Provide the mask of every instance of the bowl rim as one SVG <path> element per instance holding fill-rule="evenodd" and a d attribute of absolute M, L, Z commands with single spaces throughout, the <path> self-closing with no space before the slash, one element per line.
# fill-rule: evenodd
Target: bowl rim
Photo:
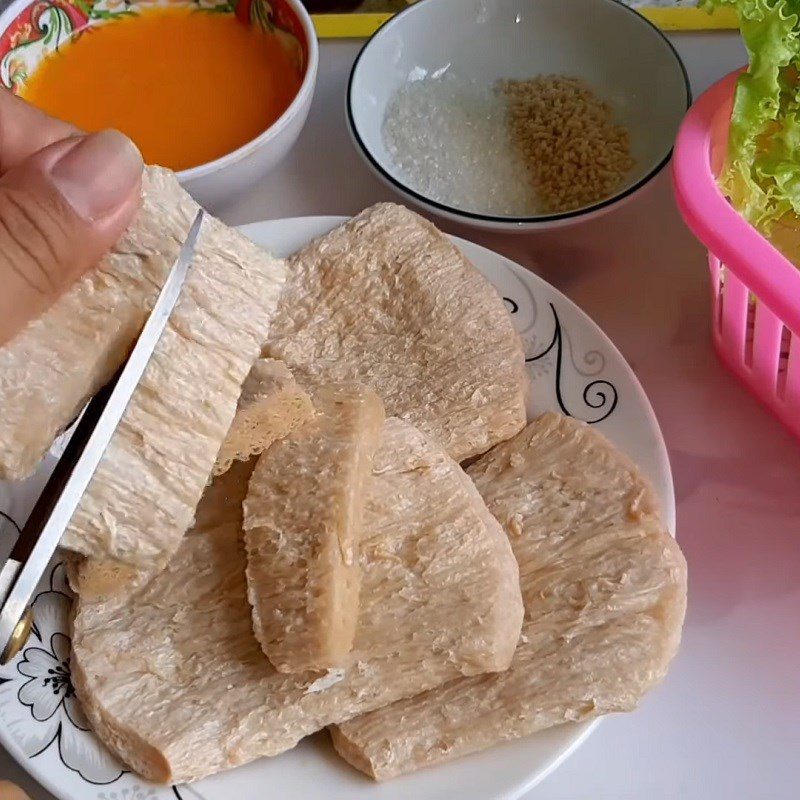
<path fill-rule="evenodd" d="M 319 56 L 318 38 L 312 19 L 301 0 L 283 0 L 292 9 L 299 21 L 306 39 L 308 56 L 302 83 L 291 102 L 284 111 L 274 122 L 255 137 L 234 150 L 211 161 L 204 162 L 196 166 L 175 172 L 177 179 L 181 182 L 188 181 L 207 176 L 244 159 L 276 137 L 285 129 L 309 101 L 314 89 L 318 70 Z M 21 11 L 36 4 L 38 0 L 14 0 L 0 12 L 0 36 L 8 28 Z"/>
<path fill-rule="evenodd" d="M 386 181 L 397 190 L 412 197 L 418 202 L 433 209 L 468 220 L 499 225 L 535 225 L 539 223 L 554 223 L 588 215 L 611 206 L 636 192 L 656 176 L 669 163 L 674 147 L 674 142 L 660 159 L 639 179 L 621 191 L 590 205 L 564 212 L 527 216 L 495 215 L 465 210 L 430 198 L 413 189 L 391 174 L 373 155 L 360 135 L 353 113 L 354 80 L 363 56 L 374 41 L 396 24 L 400 24 L 402 18 L 437 0 L 426 0 L 411 5 L 387 20 L 363 45 L 354 62 L 349 75 L 345 101 L 348 126 L 354 140 L 371 167 Z M 686 112 L 691 107 L 693 100 L 688 72 L 676 48 L 662 30 L 631 7 L 619 0 L 597 0 L 630 13 L 659 37 L 679 68 L 683 78 L 686 95 Z"/>

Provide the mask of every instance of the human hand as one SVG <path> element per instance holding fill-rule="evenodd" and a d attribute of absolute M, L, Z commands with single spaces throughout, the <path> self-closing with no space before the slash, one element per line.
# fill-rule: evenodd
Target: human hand
<path fill-rule="evenodd" d="M 142 158 L 133 143 L 119 132 L 110 130 L 88 135 L 41 112 L 0 87 L 0 346 L 12 338 L 27 322 L 44 312 L 68 287 L 110 249 L 128 225 L 139 204 Z"/>
<path fill-rule="evenodd" d="M 8 781 L 0 780 L 0 800 L 30 800 L 29 796 L 26 794 L 16 786 Z"/>

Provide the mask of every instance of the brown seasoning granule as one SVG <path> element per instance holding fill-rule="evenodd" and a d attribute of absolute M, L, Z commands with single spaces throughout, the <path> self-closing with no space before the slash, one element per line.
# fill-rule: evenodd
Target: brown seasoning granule
<path fill-rule="evenodd" d="M 611 195 L 635 163 L 630 153 L 629 133 L 623 126 L 614 124 L 610 107 L 593 93 L 589 86 L 580 79 L 558 75 L 543 75 L 527 80 L 503 80 L 498 82 L 498 89 L 507 99 L 510 134 L 544 210 L 550 212 L 568 211 L 588 205 Z"/>

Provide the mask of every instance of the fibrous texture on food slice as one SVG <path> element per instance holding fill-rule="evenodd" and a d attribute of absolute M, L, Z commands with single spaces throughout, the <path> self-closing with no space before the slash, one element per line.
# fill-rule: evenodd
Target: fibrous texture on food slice
<path fill-rule="evenodd" d="M 355 767 L 380 780 L 426 766 L 436 764 L 565 722 L 582 720 L 609 712 L 633 710 L 642 695 L 662 678 L 678 647 L 686 600 L 686 564 L 678 547 L 661 522 L 653 492 L 638 470 L 594 429 L 564 417 L 546 413 L 509 442 L 499 445 L 467 469 L 490 509 L 505 528 L 519 565 L 526 620 L 510 669 L 500 674 L 458 679 L 442 687 L 351 720 L 332 730 L 336 750 Z"/>
<path fill-rule="evenodd" d="M 217 458 L 217 467 L 221 465 L 220 457 L 227 462 L 227 467 L 210 484 L 204 493 L 196 510 L 194 526 L 187 535 L 195 529 L 205 530 L 224 521 L 242 522 L 241 507 L 248 481 L 256 460 L 246 454 L 256 452 L 289 432 L 293 427 L 311 416 L 313 410 L 310 397 L 296 384 L 284 364 L 270 359 L 260 359 L 255 362 L 242 388 L 236 415 Z M 143 586 L 167 564 L 168 553 L 146 566 L 137 567 L 111 559 L 88 558 L 72 552 L 67 559 L 67 576 L 73 591 L 98 600 L 123 602 L 130 594 Z"/>
<path fill-rule="evenodd" d="M 196 507 L 234 416 L 242 385 L 264 342 L 284 277 L 285 265 L 233 230 L 210 217 L 203 224 L 189 273 L 175 308 L 139 384 L 63 538 L 63 546 L 91 556 L 149 567 L 172 554 L 192 521 Z M 171 242 L 191 219 L 197 207 L 168 173 L 151 172 L 147 190 L 156 196 L 164 218 L 160 242 Z"/>
<path fill-rule="evenodd" d="M 258 359 L 253 365 L 243 385 L 234 419 L 217 456 L 213 475 L 223 474 L 235 460 L 246 460 L 265 451 L 273 443 L 310 418 L 314 412 L 309 395 L 296 382 L 285 364 L 273 359 Z"/>
<path fill-rule="evenodd" d="M 87 558 L 77 553 L 67 552 L 65 557 L 66 571 L 68 582 L 73 592 L 82 594 L 88 599 L 110 601 L 116 597 L 122 603 L 132 593 L 146 584 L 164 566 L 160 565 L 150 568 L 137 568 L 118 561 Z"/>
<path fill-rule="evenodd" d="M 314 396 L 315 417 L 270 447 L 257 461 L 244 505 L 244 539 L 246 547 L 248 597 L 253 610 L 253 629 L 271 663 L 281 672 L 329 669 L 346 665 L 352 647 L 358 615 L 361 574 L 358 557 L 368 477 L 384 424 L 384 407 L 378 395 L 360 384 L 335 384 L 321 387 Z"/>
<path fill-rule="evenodd" d="M 492 286 L 444 235 L 428 222 L 402 206 L 387 203 L 374 206 L 301 250 L 290 260 L 287 284 L 271 329 L 268 353 L 284 360 L 300 383 L 306 387 L 331 382 L 358 381 L 373 388 L 383 399 L 387 415 L 400 416 L 443 443 L 448 453 L 458 461 L 486 451 L 494 444 L 515 434 L 525 425 L 525 390 L 527 385 L 522 345 L 501 299 Z"/>
<path fill-rule="evenodd" d="M 361 546 L 362 581 L 361 606 L 351 664 L 339 672 L 278 673 L 270 664 L 253 634 L 245 580 L 245 553 L 239 526 L 229 521 L 185 538 L 166 569 L 121 608 L 77 598 L 73 628 L 72 680 L 92 727 L 111 750 L 143 776 L 161 782 L 190 780 L 291 748 L 302 737 L 324 726 L 425 690 L 461 675 L 507 667 L 518 637 L 522 611 L 517 568 L 508 541 L 462 470 L 434 443 L 401 420 L 387 420 L 370 477 Z"/>
<path fill-rule="evenodd" d="M 33 321 L 0 351 L 0 479 L 13 480 L 30 474 L 57 434 L 72 421 L 88 398 L 111 378 L 126 356 L 182 244 L 198 208 L 169 171 L 149 166 L 143 176 L 142 206 L 130 228 L 107 256 L 60 298 L 44 315 Z M 263 254 L 250 265 L 245 261 L 258 251 L 238 234 L 227 230 L 217 221 L 208 221 L 197 255 L 225 270 L 226 264 L 237 264 L 231 273 L 237 285 L 240 277 L 251 278 L 253 295 L 266 291 L 263 301 L 267 310 L 275 290 L 262 279 Z M 196 294 L 211 288 L 210 274 L 204 283 L 196 284 Z M 269 266 L 273 279 L 277 277 L 274 264 Z M 234 291 L 235 300 L 241 299 L 241 292 Z"/>
<path fill-rule="evenodd" d="M 76 553 L 68 553 L 66 560 L 67 575 L 70 586 L 76 594 L 80 594 L 85 602 L 104 603 L 107 609 L 116 603 L 123 604 L 134 593 L 142 588 L 166 566 L 166 560 L 161 560 L 145 567 L 137 567 L 114 560 L 88 558 Z M 196 509 L 194 525 L 186 532 L 187 536 L 225 525 L 240 528 L 242 521 L 242 503 L 245 497 L 249 479 L 256 462 L 255 457 L 245 461 L 237 461 L 223 474 L 214 478 L 207 487 Z"/>

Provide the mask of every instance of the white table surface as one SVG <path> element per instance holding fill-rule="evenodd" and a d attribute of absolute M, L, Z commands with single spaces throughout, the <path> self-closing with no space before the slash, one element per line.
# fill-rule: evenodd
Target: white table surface
<path fill-rule="evenodd" d="M 526 800 L 787 800 L 800 796 L 797 772 L 800 729 L 800 445 L 789 437 L 719 365 L 710 347 L 706 266 L 703 252 L 681 223 L 670 194 L 668 176 L 664 173 L 633 203 L 616 214 L 565 233 L 518 237 L 485 235 L 443 226 L 497 250 L 540 273 L 578 303 L 605 329 L 634 367 L 651 398 L 669 446 L 675 477 L 678 505 L 678 536 L 690 566 L 690 599 L 682 649 L 663 685 L 646 697 L 637 713 L 608 719 L 575 755 L 531 793 Z M 352 213 L 391 194 L 368 173 L 348 141 L 343 114 L 344 85 L 360 43 L 341 41 L 322 44 L 319 85 L 309 121 L 296 148 L 268 180 L 223 215 L 231 224 L 298 215 Z M 733 34 L 685 34 L 673 38 L 688 66 L 695 96 L 715 79 L 744 62 L 744 52 Z M 37 800 L 50 800 L 5 753 L 0 752 L 0 776 L 18 781 Z"/>

